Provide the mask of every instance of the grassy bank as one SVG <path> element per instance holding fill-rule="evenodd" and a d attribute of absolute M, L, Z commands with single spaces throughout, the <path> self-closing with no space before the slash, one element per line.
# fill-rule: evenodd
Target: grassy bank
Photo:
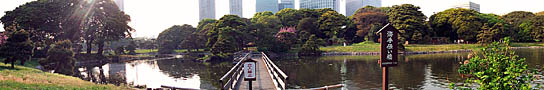
<path fill-rule="evenodd" d="M 446 44 L 436 45 L 416 44 L 411 44 L 406 46 L 406 51 L 412 52 L 427 51 L 439 51 L 460 50 L 464 50 L 468 49 L 472 50 L 476 50 L 482 47 L 480 44 Z M 327 52 L 378 52 L 380 47 L 379 43 L 375 43 L 363 42 L 364 43 L 359 43 L 351 45 L 345 47 L 340 45 L 334 46 L 320 47 L 320 50 Z M 544 43 L 513 43 L 512 46 L 515 47 L 521 47 L 540 46 L 544 46 Z"/>
<path fill-rule="evenodd" d="M 95 84 L 91 82 L 85 81 L 78 78 L 59 74 L 45 72 L 32 68 L 26 66 L 33 66 L 33 63 L 28 63 L 25 66 L 22 66 L 16 65 L 14 69 L 11 69 L 9 64 L 0 63 L 0 90 L 58 90 L 67 90 L 65 89 L 74 90 L 125 90 L 131 88 L 125 87 L 120 87 L 112 85 L 107 85 Z"/>

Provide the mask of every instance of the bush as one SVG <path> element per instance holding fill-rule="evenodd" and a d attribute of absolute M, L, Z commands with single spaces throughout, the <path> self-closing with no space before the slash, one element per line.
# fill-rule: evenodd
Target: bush
<path fill-rule="evenodd" d="M 535 73 L 529 70 L 524 58 L 519 59 L 517 55 L 512 51 L 509 50 L 510 45 L 509 38 L 505 38 L 503 43 L 495 42 L 492 43 L 486 47 L 481 49 L 481 53 L 480 53 L 483 57 L 477 55 L 469 60 L 464 62 L 457 71 L 464 77 L 466 77 L 464 87 L 457 87 L 453 84 L 451 84 L 451 89 L 468 89 L 469 85 L 476 83 L 480 86 L 478 89 L 483 90 L 499 90 L 497 89 L 506 90 L 524 90 L 531 89 L 530 83 L 534 80 L 533 76 Z"/>
<path fill-rule="evenodd" d="M 54 70 L 55 73 L 59 73 L 67 75 L 73 75 L 75 60 L 73 51 L 71 49 L 71 45 L 72 43 L 68 40 L 64 40 L 66 41 L 60 41 L 54 44 L 56 45 L 54 46 L 48 50 L 48 54 L 46 59 L 43 59 L 38 62 L 46 69 L 53 70 Z"/>
<path fill-rule="evenodd" d="M 299 55 L 304 56 L 317 56 L 321 55 L 321 51 L 319 50 L 319 46 L 317 42 L 316 37 L 317 36 L 314 35 L 310 36 L 309 40 L 307 40 L 305 44 L 302 47 L 300 53 L 299 51 Z"/>

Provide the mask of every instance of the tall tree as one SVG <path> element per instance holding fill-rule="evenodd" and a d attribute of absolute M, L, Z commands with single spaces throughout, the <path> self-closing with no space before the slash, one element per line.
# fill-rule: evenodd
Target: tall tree
<path fill-rule="evenodd" d="M 319 25 L 316 18 L 303 18 L 298 24 L 296 28 L 298 30 L 296 30 L 297 32 L 296 33 L 299 39 L 302 43 L 306 42 L 306 40 L 308 40 L 311 35 L 315 35 L 320 33 L 319 29 Z"/>
<path fill-rule="evenodd" d="M 296 9 L 286 8 L 287 9 L 283 9 L 279 11 L 275 14 L 281 21 L 283 26 L 293 26 L 297 25 L 300 19 L 302 19 L 302 16 L 299 14 L 297 14 L 297 10 Z M 320 13 L 319 15 L 321 15 Z"/>
<path fill-rule="evenodd" d="M 387 12 L 389 22 L 400 31 L 400 38 L 401 42 L 407 41 L 411 42 L 420 43 L 424 43 L 424 39 L 430 34 L 425 25 L 426 16 L 419 10 L 420 8 L 419 6 L 415 6 L 411 4 L 404 4 L 400 5 L 396 5 L 392 6 L 388 13 Z"/>
<path fill-rule="evenodd" d="M 87 36 L 86 41 L 90 44 L 94 43 L 97 44 L 98 48 L 97 54 L 102 55 L 104 48 L 105 42 L 114 41 L 128 37 L 130 37 L 132 29 L 128 24 L 130 21 L 130 17 L 120 10 L 114 2 L 110 0 L 94 0 L 89 2 L 88 1 L 86 8 L 91 11 L 89 17 L 87 17 L 88 23 L 87 31 L 85 36 Z M 88 53 L 91 48 L 88 46 Z"/>
<path fill-rule="evenodd" d="M 372 30 L 374 32 L 371 32 L 371 29 L 374 27 L 379 27 L 385 25 L 388 21 L 388 16 L 381 10 L 377 8 L 371 6 L 368 6 L 361 8 L 356 11 L 353 16 L 353 21 L 357 28 L 355 40 L 358 42 L 363 41 L 365 37 L 366 38 L 373 41 L 378 41 L 373 39 L 376 38 L 374 34 L 375 34 L 377 30 Z"/>
<path fill-rule="evenodd" d="M 270 51 L 277 52 L 284 51 L 280 49 L 276 49 L 275 45 L 277 45 L 277 41 L 274 37 L 282 26 L 282 23 L 278 17 L 274 15 L 269 15 L 272 13 L 270 12 L 261 12 L 266 14 L 257 14 L 252 18 L 251 25 L 249 29 L 251 30 L 250 33 L 254 38 L 253 41 L 256 45 L 258 50 L 261 51 Z"/>
<path fill-rule="evenodd" d="M 462 39 L 466 41 L 470 41 L 473 42 L 477 41 L 476 37 L 479 31 L 482 26 L 481 18 L 476 15 L 479 13 L 473 10 L 460 8 L 453 8 L 435 14 L 430 17 L 429 19 L 430 25 L 435 33 L 435 36 L 439 36 L 448 37 L 451 41 L 455 40 Z"/>
<path fill-rule="evenodd" d="M 6 40 L 7 42 L 1 46 L 0 47 L 0 57 L 2 57 L 6 58 L 4 61 L 4 63 L 11 63 L 11 67 L 14 68 L 14 64 L 18 59 L 21 63 L 19 64 L 24 65 L 25 61 L 29 59 L 32 54 L 32 44 L 30 40 L 30 34 L 24 30 L 16 30 L 14 27 L 12 28 L 7 29 L 8 35 L 8 39 Z"/>
<path fill-rule="evenodd" d="M 231 35 L 232 35 L 234 39 L 238 46 L 237 46 L 233 49 L 237 50 L 241 50 L 241 49 L 245 43 L 247 43 L 248 40 L 244 39 L 249 36 L 247 36 L 249 32 L 249 30 L 247 30 L 247 22 L 243 19 L 238 16 L 234 15 L 225 15 L 217 21 L 216 21 L 215 25 L 212 30 L 207 31 L 207 34 L 208 40 L 206 44 L 206 46 L 211 47 L 218 41 L 218 38 L 220 30 L 227 30 L 225 29 L 220 29 L 225 27 L 229 27 L 234 31 L 227 33 Z"/>
<path fill-rule="evenodd" d="M 236 44 L 238 44 L 232 34 L 235 33 L 234 29 L 228 26 L 227 26 L 219 29 L 218 36 L 216 43 L 211 47 L 211 51 L 214 56 L 218 56 L 223 59 L 227 58 L 228 57 L 238 50 L 235 48 L 239 45 Z"/>
<path fill-rule="evenodd" d="M 299 55 L 304 56 L 318 56 L 322 53 L 321 52 L 319 49 L 319 45 L 317 39 L 318 38 L 314 35 L 311 35 L 310 37 L 301 48 L 300 53 L 299 51 Z"/>
<path fill-rule="evenodd" d="M 196 29 L 190 25 L 186 24 L 182 25 L 175 25 L 165 30 L 160 33 L 157 39 L 159 43 L 159 48 L 158 52 L 164 54 L 166 54 L 173 53 L 175 49 L 181 49 L 180 46 L 182 43 L 186 38 L 191 36 L 191 35 Z"/>
<path fill-rule="evenodd" d="M 319 38 L 327 40 L 332 39 L 341 38 L 343 33 L 345 32 L 346 23 L 347 19 L 344 15 L 340 14 L 335 11 L 327 11 L 327 12 L 322 14 L 320 18 L 319 18 L 317 22 L 319 23 L 319 29 L 321 33 L 315 35 Z"/>
<path fill-rule="evenodd" d="M 45 59 L 40 60 L 39 63 L 46 69 L 50 70 L 54 70 L 55 73 L 59 73 L 67 75 L 73 75 L 74 73 L 74 66 L 76 59 L 74 58 L 74 54 L 72 50 L 70 49 L 72 48 L 71 45 L 72 45 L 71 41 L 67 40 L 63 41 L 56 42 L 54 47 L 49 49 L 47 58 Z"/>
<path fill-rule="evenodd" d="M 544 41 L 544 15 L 538 15 L 540 16 L 535 16 L 535 17 L 531 19 L 531 22 L 533 26 L 532 25 L 532 30 L 530 35 L 531 35 L 533 39 L 543 42 L 541 41 Z"/>
<path fill-rule="evenodd" d="M 510 32 L 512 37 L 513 41 L 520 41 L 524 42 L 528 41 L 532 41 L 532 40 L 530 33 L 531 31 L 525 26 L 533 26 L 527 24 L 533 24 L 531 23 L 530 23 L 530 19 L 534 17 L 536 15 L 531 12 L 523 11 L 514 11 L 512 12 L 511 12 L 502 16 L 505 22 L 505 24 L 509 24 L 510 27 L 508 27 L 507 32 Z"/>

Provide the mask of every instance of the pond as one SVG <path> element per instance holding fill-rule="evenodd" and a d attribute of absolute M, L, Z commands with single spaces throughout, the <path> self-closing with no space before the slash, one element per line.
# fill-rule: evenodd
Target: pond
<path fill-rule="evenodd" d="M 146 86 L 150 88 L 156 88 L 162 85 L 199 89 L 216 89 L 220 86 L 217 80 L 233 66 L 231 62 L 199 63 L 192 60 L 174 59 L 168 60 L 145 60 L 120 63 L 110 63 L 96 67 L 92 66 L 79 68 L 82 79 L 100 83 L 107 83 L 118 84 L 122 83 L 137 86 Z M 381 89 L 382 70 L 377 63 L 378 56 L 323 56 L 319 57 L 290 57 L 272 58 L 276 65 L 284 71 L 289 77 L 287 83 L 287 87 L 292 89 L 301 88 L 309 88 L 322 87 L 328 85 L 343 84 L 347 85 L 343 89 L 357 90 L 362 89 Z M 458 76 L 457 69 L 460 65 L 459 62 L 466 60 L 467 53 L 444 53 L 442 54 L 404 55 L 399 56 L 399 65 L 395 67 L 390 68 L 390 87 L 400 89 L 426 89 L 430 90 L 443 89 L 448 89 L 449 83 L 462 82 L 462 79 Z M 526 58 L 530 68 L 540 68 L 544 63 L 544 49 L 515 49 L 516 53 L 521 57 Z"/>

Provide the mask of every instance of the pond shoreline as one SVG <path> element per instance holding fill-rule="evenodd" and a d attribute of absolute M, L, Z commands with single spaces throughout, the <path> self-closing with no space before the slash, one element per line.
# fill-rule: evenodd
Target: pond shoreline
<path fill-rule="evenodd" d="M 424 51 L 408 52 L 410 51 L 399 52 L 399 54 L 407 54 L 405 55 L 414 54 L 429 54 L 446 53 L 456 53 L 469 52 L 473 52 L 473 50 L 469 49 L 460 49 L 462 50 L 457 50 L 439 51 Z M 320 55 L 325 56 L 332 56 L 349 55 L 378 55 L 381 53 L 379 52 L 325 52 Z M 544 47 L 538 46 L 531 46 L 529 47 L 509 47 L 512 49 L 520 49 L 529 48 L 533 49 L 544 48 Z"/>

